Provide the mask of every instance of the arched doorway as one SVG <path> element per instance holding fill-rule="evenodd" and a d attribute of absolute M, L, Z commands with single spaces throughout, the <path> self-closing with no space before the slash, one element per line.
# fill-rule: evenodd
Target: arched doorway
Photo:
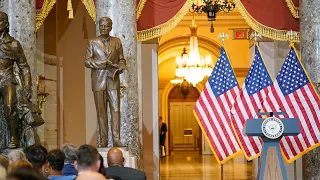
<path fill-rule="evenodd" d="M 179 151 L 190 150 L 195 151 L 200 150 L 201 146 L 201 131 L 197 122 L 193 114 L 193 108 L 200 94 L 200 92 L 194 87 L 190 86 L 188 82 L 185 82 L 180 85 L 174 87 L 170 92 L 168 98 L 168 116 L 169 114 L 168 121 L 168 135 L 169 147 L 168 145 L 169 152 L 174 151 Z"/>

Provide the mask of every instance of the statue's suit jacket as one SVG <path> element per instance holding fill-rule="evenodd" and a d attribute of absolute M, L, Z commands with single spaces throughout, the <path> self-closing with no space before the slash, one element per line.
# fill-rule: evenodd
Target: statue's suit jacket
<path fill-rule="evenodd" d="M 85 59 L 85 66 L 92 69 L 91 73 L 92 85 L 92 91 L 98 91 L 109 90 L 120 89 L 120 82 L 119 73 L 114 72 L 118 69 L 113 66 L 119 65 L 119 62 L 124 60 L 123 50 L 121 40 L 118 38 L 110 36 L 110 38 L 104 44 L 102 37 L 97 37 L 88 41 Z"/>

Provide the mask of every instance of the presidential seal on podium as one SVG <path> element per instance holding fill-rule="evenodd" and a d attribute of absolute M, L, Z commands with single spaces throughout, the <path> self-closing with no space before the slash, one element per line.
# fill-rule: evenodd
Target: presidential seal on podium
<path fill-rule="evenodd" d="M 281 119 L 274 117 L 268 117 L 270 118 L 266 118 L 262 123 L 261 128 L 262 132 L 266 138 L 272 139 L 276 139 L 282 136 L 282 135 L 284 131 L 284 126 L 282 121 L 281 120 Z"/>

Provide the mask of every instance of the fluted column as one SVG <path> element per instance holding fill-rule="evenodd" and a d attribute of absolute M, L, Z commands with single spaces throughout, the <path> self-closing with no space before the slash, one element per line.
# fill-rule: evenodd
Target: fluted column
<path fill-rule="evenodd" d="M 312 82 L 316 85 L 320 82 L 320 53 L 319 55 L 320 47 L 320 1 L 308 1 L 300 0 L 300 21 L 301 43 L 301 49 L 302 61 L 310 77 Z M 309 154 L 304 155 L 303 160 L 303 174 L 304 180 L 311 180 L 320 179 L 320 172 L 318 167 L 320 166 L 320 149 L 316 148 L 308 153 Z M 316 88 L 319 94 L 319 87 Z"/>
<path fill-rule="evenodd" d="M 120 38 L 122 42 L 124 53 L 125 58 L 127 62 L 128 70 L 123 73 L 120 77 L 122 83 L 128 88 L 124 92 L 124 96 L 121 100 L 121 110 L 121 129 L 120 133 L 122 142 L 129 144 L 129 149 L 131 153 L 137 157 L 138 165 L 140 160 L 140 146 L 138 137 L 139 125 L 139 94 L 138 90 L 137 57 L 136 24 L 136 0 L 129 0 L 96 0 L 97 22 L 97 35 L 99 35 L 99 31 L 98 22 L 101 17 L 106 16 L 110 17 L 113 22 L 113 28 L 110 35 Z"/>

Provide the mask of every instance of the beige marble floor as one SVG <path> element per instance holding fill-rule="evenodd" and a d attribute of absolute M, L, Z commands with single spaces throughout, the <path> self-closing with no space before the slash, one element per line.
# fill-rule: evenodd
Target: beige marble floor
<path fill-rule="evenodd" d="M 243 156 L 239 156 L 229 161 L 223 165 L 223 179 L 221 176 L 221 166 L 218 164 L 213 155 L 200 155 L 198 151 L 189 152 L 185 151 L 176 151 L 171 155 L 161 159 L 160 162 L 160 174 L 161 180 L 223 180 L 253 180 L 252 175 L 252 162 L 247 162 Z"/>

